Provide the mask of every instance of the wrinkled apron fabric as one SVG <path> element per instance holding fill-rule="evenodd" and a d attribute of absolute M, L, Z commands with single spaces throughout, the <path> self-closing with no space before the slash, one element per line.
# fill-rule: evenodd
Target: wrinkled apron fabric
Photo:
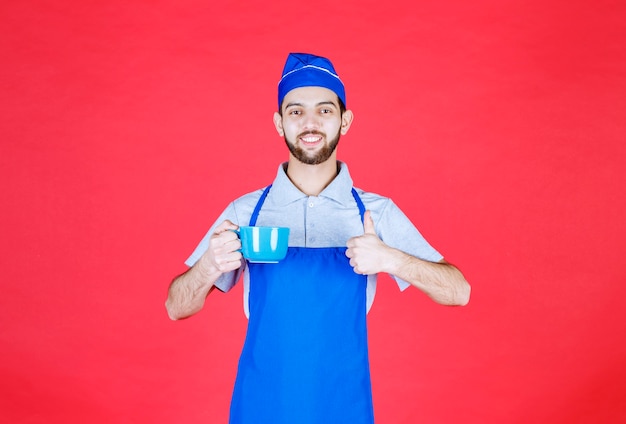
<path fill-rule="evenodd" d="M 241 356 L 231 404 L 230 424 L 373 424 L 373 412 L 367 343 L 366 316 L 366 276 L 355 274 L 345 254 L 345 247 L 312 248 L 290 247 L 285 259 L 277 264 L 248 264 L 250 273 L 249 318 L 247 333 Z M 254 225 L 269 188 L 268 186 L 253 214 L 249 225 Z M 353 189 L 362 217 L 365 208 Z"/>

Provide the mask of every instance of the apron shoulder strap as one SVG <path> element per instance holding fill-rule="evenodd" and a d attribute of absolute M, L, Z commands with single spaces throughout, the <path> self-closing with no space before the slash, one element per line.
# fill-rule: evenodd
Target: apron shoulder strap
<path fill-rule="evenodd" d="M 250 219 L 249 226 L 255 226 L 259 213 L 260 210 L 267 196 L 272 185 L 270 183 L 270 185 L 266 187 L 257 203 L 252 215 Z"/>
<path fill-rule="evenodd" d="M 362 223 L 364 223 L 364 214 L 366 210 L 366 209 L 360 197 L 355 189 L 356 188 L 352 188 L 352 194 L 356 202 L 359 209 L 360 214 Z"/>

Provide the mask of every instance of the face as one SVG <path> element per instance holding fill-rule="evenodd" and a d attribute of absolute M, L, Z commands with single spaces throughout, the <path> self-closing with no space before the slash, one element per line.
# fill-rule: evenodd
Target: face
<path fill-rule="evenodd" d="M 352 113 L 348 111 L 341 113 L 338 97 L 333 91 L 322 87 L 302 87 L 290 91 L 284 98 L 282 108 L 282 116 L 276 112 L 274 116 L 274 123 L 279 134 L 284 137 L 292 156 L 300 162 L 310 165 L 317 165 L 335 157 L 335 151 L 341 135 L 347 133 L 352 120 Z"/>

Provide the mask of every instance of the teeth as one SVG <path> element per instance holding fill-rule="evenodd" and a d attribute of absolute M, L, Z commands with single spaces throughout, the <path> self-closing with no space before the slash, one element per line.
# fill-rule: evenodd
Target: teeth
<path fill-rule="evenodd" d="M 321 138 L 317 137 L 304 137 L 301 139 L 305 142 L 309 143 L 313 143 L 319 140 Z"/>

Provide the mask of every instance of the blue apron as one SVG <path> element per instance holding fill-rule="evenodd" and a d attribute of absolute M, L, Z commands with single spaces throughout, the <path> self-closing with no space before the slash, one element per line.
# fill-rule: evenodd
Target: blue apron
<path fill-rule="evenodd" d="M 373 411 L 367 342 L 366 319 L 366 291 L 367 277 L 354 272 L 345 253 L 346 247 L 311 248 L 301 247 L 289 247 L 286 258 L 276 264 L 248 263 L 250 278 L 248 329 L 240 360 L 231 405 L 230 424 L 373 424 Z M 271 186 L 265 190 L 254 211 L 249 225 L 255 225 L 259 212 Z M 352 193 L 358 205 L 362 221 L 365 208 L 354 188 Z"/>

